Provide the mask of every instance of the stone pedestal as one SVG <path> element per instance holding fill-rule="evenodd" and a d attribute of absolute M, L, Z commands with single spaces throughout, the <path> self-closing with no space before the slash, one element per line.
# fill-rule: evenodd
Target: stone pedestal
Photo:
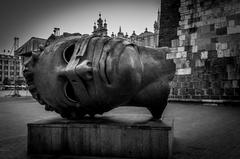
<path fill-rule="evenodd" d="M 161 121 L 148 121 L 141 123 L 124 123 L 102 118 L 93 119 L 85 118 L 85 119 L 74 121 L 63 119 L 56 119 L 44 120 L 28 124 L 28 153 L 34 155 L 69 155 L 88 156 L 111 157 L 136 158 L 153 158 L 162 159 L 171 157 L 172 147 L 172 142 L 173 134 L 172 126 Z"/>

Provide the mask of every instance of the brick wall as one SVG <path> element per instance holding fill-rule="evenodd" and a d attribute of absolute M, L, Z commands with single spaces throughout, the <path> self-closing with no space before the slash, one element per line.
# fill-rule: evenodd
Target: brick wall
<path fill-rule="evenodd" d="M 240 81 L 240 0 L 180 0 L 180 6 L 178 10 L 180 14 L 179 24 L 177 28 L 177 38 L 171 41 L 172 52 L 168 54 L 166 58 L 170 59 L 174 59 L 177 69 L 176 76 L 172 84 L 173 87 L 170 94 L 170 98 L 175 99 L 185 99 L 200 100 L 204 99 L 225 100 L 240 100 L 240 87 L 239 89 Z M 168 0 L 161 2 L 163 3 L 168 3 Z M 164 43 L 169 43 L 169 39 L 168 41 Z"/>
<path fill-rule="evenodd" d="M 180 15 L 178 11 L 178 9 L 180 6 L 180 0 L 161 0 L 160 19 L 159 38 L 159 46 L 171 46 L 171 40 L 177 38 L 177 32 L 178 22 L 180 19 Z"/>

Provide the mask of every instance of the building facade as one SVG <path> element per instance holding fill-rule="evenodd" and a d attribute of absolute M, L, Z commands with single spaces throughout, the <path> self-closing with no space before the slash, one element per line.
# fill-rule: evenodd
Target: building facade
<path fill-rule="evenodd" d="M 95 21 L 94 23 L 93 30 L 92 34 L 94 34 L 102 36 L 107 36 L 107 30 L 108 32 L 107 26 L 106 19 L 104 20 L 104 24 L 102 18 L 101 17 L 101 13 L 99 13 L 99 19 L 97 21 L 97 26 Z"/>
<path fill-rule="evenodd" d="M 122 30 L 120 25 L 119 30 L 117 34 L 115 35 L 112 31 L 111 37 L 114 37 L 123 38 L 133 43 L 136 43 L 137 45 L 144 46 L 154 47 L 154 48 L 158 47 L 159 43 L 159 39 L 160 21 L 160 12 L 158 9 L 158 14 L 157 19 L 154 23 L 153 28 L 154 26 L 154 32 L 151 32 L 146 28 L 144 32 L 143 32 L 138 35 L 137 35 L 134 30 L 131 36 L 130 35 L 129 37 L 127 33 L 123 34 Z M 99 20 L 98 18 L 97 23 L 98 24 L 94 23 L 93 30 L 92 34 L 94 34 L 102 36 L 106 36 L 108 35 L 107 30 L 108 32 L 106 20 L 105 18 L 104 23 L 101 17 L 101 14 L 99 14 Z"/>
<path fill-rule="evenodd" d="M 172 84 L 171 99 L 175 100 L 192 101 L 204 101 L 227 102 L 239 102 L 240 92 L 240 26 L 240 1 L 232 0 L 223 0 L 219 1 L 211 0 L 173 0 L 175 1 L 162 0 L 162 9 L 169 10 L 172 8 L 178 8 L 178 12 L 167 12 L 162 11 L 160 25 L 169 22 L 170 27 L 166 25 L 161 25 L 160 34 L 160 46 L 166 45 L 172 47 L 172 52 L 167 55 L 167 59 L 174 59 L 177 69 L 176 75 Z M 164 29 L 167 34 L 163 34 Z M 169 17 L 173 17 L 173 19 L 169 19 Z"/>
<path fill-rule="evenodd" d="M 20 58 L 10 54 L 5 52 L 1 52 L 0 55 L 0 84 L 3 84 L 3 81 L 7 78 L 9 81 L 10 79 L 11 84 L 14 84 L 14 80 L 18 79 L 20 76 L 20 71 L 21 73 L 20 66 Z"/>
<path fill-rule="evenodd" d="M 147 27 L 144 32 L 138 35 L 136 35 L 135 30 L 129 38 L 130 41 L 137 44 L 137 45 L 142 46 L 154 47 L 154 48 L 158 47 L 158 34 L 156 33 L 151 32 L 147 30 Z"/>
<path fill-rule="evenodd" d="M 155 32 L 151 32 L 146 28 L 144 29 L 146 30 L 138 35 L 137 35 L 134 30 L 132 34 L 129 38 L 130 40 L 130 41 L 137 44 L 138 45 L 142 46 L 146 46 L 155 48 L 159 47 L 159 39 L 160 23 L 160 14 L 161 14 L 160 10 L 158 10 L 157 15 L 157 19 L 154 23 L 153 25 L 154 31 Z"/>
<path fill-rule="evenodd" d="M 31 38 L 20 47 L 15 51 L 16 56 L 17 55 L 22 54 L 28 52 L 34 51 L 38 51 L 40 46 L 42 46 L 40 45 L 44 46 L 46 42 L 46 39 L 39 38 L 35 37 L 33 37 Z"/>
<path fill-rule="evenodd" d="M 1 52 L 0 53 L 0 84 L 2 85 L 6 79 L 8 82 L 6 83 L 13 84 L 14 84 L 14 81 L 19 80 L 22 76 L 20 75 L 22 75 L 20 70 L 21 70 L 21 61 L 20 57 L 16 56 L 15 55 L 15 50 L 17 50 L 19 46 L 19 39 L 18 37 L 14 37 L 14 40 L 13 47 L 11 51 L 9 49 L 8 51 L 4 50 Z"/>

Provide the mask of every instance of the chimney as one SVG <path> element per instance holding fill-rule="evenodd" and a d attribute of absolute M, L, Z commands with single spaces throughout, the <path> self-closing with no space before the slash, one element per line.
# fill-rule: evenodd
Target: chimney
<path fill-rule="evenodd" d="M 18 37 L 14 37 L 14 51 L 16 51 L 19 47 L 19 38 Z"/>
<path fill-rule="evenodd" d="M 55 36 L 60 36 L 60 28 L 54 28 L 54 30 L 53 31 Z"/>

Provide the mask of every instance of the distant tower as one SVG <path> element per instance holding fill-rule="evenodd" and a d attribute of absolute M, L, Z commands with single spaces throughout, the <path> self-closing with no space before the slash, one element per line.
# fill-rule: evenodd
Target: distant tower
<path fill-rule="evenodd" d="M 154 22 L 154 33 L 159 33 L 160 25 L 160 19 L 161 13 L 159 8 L 157 14 L 158 14 L 157 17 L 157 21 Z"/>
<path fill-rule="evenodd" d="M 114 32 L 112 32 L 111 37 L 114 38 L 115 37 Z"/>
<path fill-rule="evenodd" d="M 155 47 L 159 47 L 159 40 L 160 28 L 160 24 L 161 10 L 160 9 L 161 9 L 161 5 L 160 4 L 160 8 L 159 10 L 158 8 L 157 17 L 157 21 L 154 22 L 154 35 L 155 33 L 154 39 Z"/>
<path fill-rule="evenodd" d="M 99 13 L 99 19 L 97 20 L 98 24 L 98 28 L 102 28 L 103 19 L 102 21 L 101 17 L 101 13 Z"/>
<path fill-rule="evenodd" d="M 106 19 L 104 20 L 104 24 L 102 18 L 101 17 L 101 13 L 99 13 L 99 19 L 97 21 L 97 27 L 95 22 L 94 24 L 93 29 L 93 32 L 91 33 L 102 36 L 107 36 L 107 26 Z"/>
<path fill-rule="evenodd" d="M 126 31 L 125 38 L 128 39 L 128 35 Z"/>
<path fill-rule="evenodd" d="M 136 36 L 135 29 L 132 34 L 132 36 Z"/>
<path fill-rule="evenodd" d="M 97 30 L 96 23 L 94 21 L 93 32 L 95 32 Z"/>
<path fill-rule="evenodd" d="M 54 28 L 54 30 L 53 31 L 55 36 L 60 36 L 60 28 Z"/>
<path fill-rule="evenodd" d="M 147 26 L 145 29 L 145 32 L 148 32 Z"/>
<path fill-rule="evenodd" d="M 130 41 L 134 43 L 135 43 L 137 39 L 137 36 L 134 30 L 132 34 L 130 37 Z"/>
<path fill-rule="evenodd" d="M 160 7 L 158 10 L 157 22 L 160 23 L 160 17 L 161 17 L 161 6 Z M 161 5 L 161 4 L 160 4 Z"/>
<path fill-rule="evenodd" d="M 104 29 L 108 29 L 107 28 L 106 18 L 104 21 Z"/>
<path fill-rule="evenodd" d="M 122 31 L 121 33 L 121 25 L 119 28 L 119 31 L 117 35 L 119 37 L 124 38 L 124 35 Z"/>
<path fill-rule="evenodd" d="M 18 37 L 14 37 L 14 51 L 16 51 L 19 47 L 19 38 Z"/>

